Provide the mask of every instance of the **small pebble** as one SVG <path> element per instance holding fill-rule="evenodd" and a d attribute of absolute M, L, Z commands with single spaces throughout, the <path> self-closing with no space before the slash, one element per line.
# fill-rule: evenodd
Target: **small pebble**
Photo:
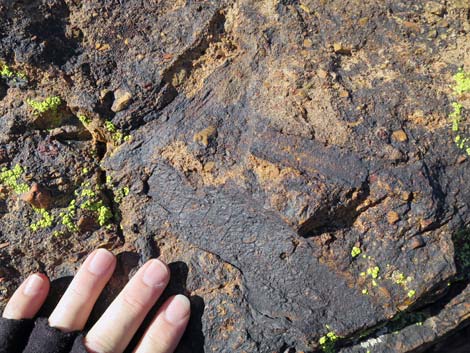
<path fill-rule="evenodd" d="M 121 89 L 117 89 L 114 93 L 114 101 L 112 106 L 111 109 L 113 112 L 118 112 L 124 110 L 130 103 L 132 99 L 132 94 L 129 92 L 125 90 Z"/>
<path fill-rule="evenodd" d="M 404 142 L 408 140 L 407 134 L 402 130 L 397 130 L 392 133 L 392 138 L 396 141 L 400 142 Z"/>
<path fill-rule="evenodd" d="M 420 248 L 426 245 L 426 244 L 423 238 L 419 235 L 417 235 L 410 240 L 410 244 L 409 245 L 411 249 L 415 249 Z"/>
<path fill-rule="evenodd" d="M 335 53 L 348 55 L 351 54 L 352 50 L 349 48 L 345 46 L 341 43 L 335 42 L 333 45 L 333 49 Z"/>
<path fill-rule="evenodd" d="M 49 209 L 52 203 L 52 197 L 50 191 L 41 186 L 37 183 L 33 183 L 29 191 L 25 193 L 21 196 L 21 199 L 29 203 L 33 206 L 37 208 L 44 209 Z"/>
<path fill-rule="evenodd" d="M 389 223 L 390 224 L 394 224 L 399 221 L 400 218 L 397 212 L 393 211 L 389 211 L 387 215 L 387 220 Z"/>

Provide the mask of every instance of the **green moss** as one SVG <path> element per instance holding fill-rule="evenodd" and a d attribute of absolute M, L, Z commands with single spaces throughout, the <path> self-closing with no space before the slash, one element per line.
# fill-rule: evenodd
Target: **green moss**
<path fill-rule="evenodd" d="M 407 292 L 407 296 L 410 298 L 413 298 L 415 296 L 416 292 L 415 290 L 410 290 Z"/>
<path fill-rule="evenodd" d="M 0 175 L 0 184 L 4 185 L 14 190 L 16 194 L 21 194 L 26 192 L 29 190 L 29 186 L 25 183 L 17 182 L 22 176 L 24 172 L 24 168 L 17 164 L 11 169 L 2 168 Z"/>
<path fill-rule="evenodd" d="M 56 96 L 46 98 L 44 101 L 38 101 L 30 99 L 27 99 L 27 104 L 29 104 L 33 109 L 35 114 L 42 114 L 48 112 L 52 112 L 50 113 L 56 114 L 60 105 L 62 104 L 62 101 L 60 97 Z"/>
<path fill-rule="evenodd" d="M 351 256 L 354 258 L 360 255 L 361 253 L 361 249 L 358 247 L 354 246 L 351 251 Z"/>
<path fill-rule="evenodd" d="M 42 217 L 36 222 L 31 224 L 30 227 L 31 230 L 36 231 L 40 229 L 48 228 L 52 226 L 54 221 L 54 217 L 47 211 L 43 209 L 34 208 L 34 210 Z"/>

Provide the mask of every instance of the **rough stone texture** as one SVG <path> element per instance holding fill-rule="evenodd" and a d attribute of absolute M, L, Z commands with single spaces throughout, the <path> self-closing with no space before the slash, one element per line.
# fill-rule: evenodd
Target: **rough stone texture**
<path fill-rule="evenodd" d="M 23 199 L 4 187 L 0 201 L 0 272 L 3 304 L 28 271 L 42 270 L 55 280 L 58 293 L 85 254 L 100 245 L 121 254 L 121 266 L 97 308 L 95 318 L 140 263 L 157 254 L 172 264 L 173 282 L 166 294 L 183 292 L 191 296 L 195 313 L 179 352 L 303 352 L 319 350 L 318 339 L 330 330 L 343 338 L 337 343 L 341 352 L 420 352 L 467 324 L 469 312 L 466 253 L 461 251 L 469 237 L 455 237 L 470 224 L 469 161 L 454 144 L 449 122 L 452 76 L 460 66 L 470 69 L 470 5 L 464 1 L 289 1 L 285 0 L 165 1 L 0 1 L 0 59 L 27 74 L 28 80 L 0 78 L 0 163 L 8 168 L 21 163 L 27 170 L 21 181 L 39 185 L 52 194 L 50 211 L 57 219 L 51 227 L 33 232 L 28 225 L 39 217 Z M 111 224 L 99 226 L 93 213 L 79 208 L 74 221 L 87 225 L 71 233 L 57 220 L 76 195 L 96 186 L 101 199 L 115 214 Z M 60 109 L 60 127 L 39 125 L 26 99 L 59 95 L 64 103 Z M 132 98 L 122 110 L 112 109 L 115 91 L 124 87 Z M 132 138 L 115 135 L 106 119 Z M 362 249 L 358 258 L 350 256 L 353 245 Z M 130 194 L 115 198 L 121 188 L 129 188 Z M 376 278 L 369 274 L 378 267 Z"/>

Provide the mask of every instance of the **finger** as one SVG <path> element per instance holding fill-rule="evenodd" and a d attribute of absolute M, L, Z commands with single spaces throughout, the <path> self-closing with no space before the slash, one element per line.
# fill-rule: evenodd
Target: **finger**
<path fill-rule="evenodd" d="M 29 276 L 20 286 L 15 292 L 7 304 L 2 316 L 8 319 L 29 319 L 35 316 L 46 299 L 50 286 L 48 278 L 42 274 L 37 273 Z"/>
<path fill-rule="evenodd" d="M 159 260 L 153 259 L 144 264 L 129 282 L 89 332 L 85 339 L 85 345 L 91 352 L 110 353 L 116 353 L 123 352 L 147 314 L 165 288 L 169 280 L 170 275 L 169 270 L 165 264 Z"/>
<path fill-rule="evenodd" d="M 58 328 L 65 332 L 69 332 L 83 329 L 94 305 L 97 299 L 104 287 L 111 277 L 116 265 L 116 259 L 112 253 L 104 249 L 98 249 L 93 252 L 85 261 L 82 265 L 49 318 L 49 322 L 50 326 Z"/>
<path fill-rule="evenodd" d="M 177 295 L 167 300 L 159 310 L 155 318 L 139 343 L 134 353 L 173 353 L 183 334 L 189 320 L 190 314 L 190 303 L 187 297 L 181 295 Z"/>

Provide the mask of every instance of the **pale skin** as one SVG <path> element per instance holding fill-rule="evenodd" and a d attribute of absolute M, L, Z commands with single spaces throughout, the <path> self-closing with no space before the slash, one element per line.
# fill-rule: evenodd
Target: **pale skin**
<path fill-rule="evenodd" d="M 151 308 L 156 302 L 168 283 L 170 276 L 169 268 L 161 260 L 151 259 L 141 267 L 86 335 L 84 343 L 89 353 L 118 353 L 123 352 Z M 112 253 L 104 249 L 98 249 L 89 255 L 80 268 L 49 318 L 49 325 L 65 332 L 83 330 L 96 300 L 111 277 L 116 265 L 116 259 Z M 178 295 L 170 298 L 161 306 L 133 353 L 173 353 L 188 323 L 190 314 L 190 302 L 184 295 Z M 27 319 L 35 316 L 45 301 L 49 291 L 50 285 L 48 278 L 42 274 L 36 273 L 31 275 L 23 282 L 10 299 L 3 313 L 3 318 L 14 319 Z"/>

